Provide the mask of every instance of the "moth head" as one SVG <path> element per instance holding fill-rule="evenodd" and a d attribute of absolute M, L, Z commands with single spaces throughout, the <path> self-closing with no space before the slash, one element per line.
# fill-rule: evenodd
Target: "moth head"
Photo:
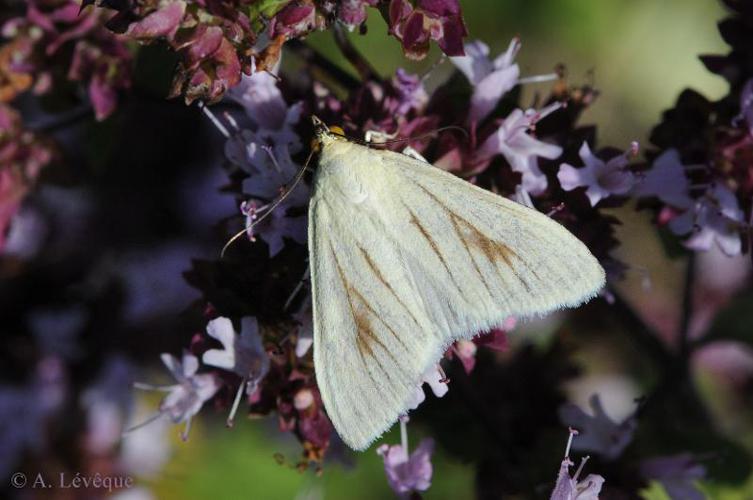
<path fill-rule="evenodd" d="M 312 114 L 312 122 L 314 127 L 315 137 L 312 142 L 312 149 L 317 150 L 321 147 L 322 142 L 335 137 L 345 137 L 344 131 L 341 127 L 337 126 L 328 127 L 323 121 L 316 116 Z"/>

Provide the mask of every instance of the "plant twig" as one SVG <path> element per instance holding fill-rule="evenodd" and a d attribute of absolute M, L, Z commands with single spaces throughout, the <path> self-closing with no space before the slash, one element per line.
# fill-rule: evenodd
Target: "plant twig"
<path fill-rule="evenodd" d="M 683 287 L 683 297 L 679 331 L 678 336 L 678 349 L 681 362 L 686 365 L 691 349 L 691 345 L 689 341 L 689 329 L 693 311 L 693 293 L 695 277 L 695 254 L 691 253 L 687 260 L 685 272 L 685 279 Z"/>
<path fill-rule="evenodd" d="M 285 47 L 309 64 L 318 68 L 328 74 L 341 85 L 348 89 L 355 89 L 360 86 L 360 82 L 349 73 L 331 61 L 319 52 L 298 39 L 286 41 Z"/>
<path fill-rule="evenodd" d="M 672 353 L 664 344 L 660 339 L 659 334 L 654 329 L 647 325 L 644 321 L 627 301 L 617 292 L 617 291 L 611 290 L 615 300 L 609 307 L 612 316 L 617 317 L 629 333 L 631 337 L 644 348 L 646 353 L 652 357 L 659 367 L 666 368 L 674 364 L 674 357 Z"/>
<path fill-rule="evenodd" d="M 86 104 L 70 110 L 38 123 L 29 124 L 28 128 L 35 132 L 40 132 L 49 134 L 73 125 L 82 120 L 93 116 L 93 109 L 90 104 Z"/>
<path fill-rule="evenodd" d="M 340 24 L 336 24 L 333 31 L 336 44 L 348 62 L 352 65 L 359 75 L 362 81 L 381 81 L 379 74 L 373 67 L 351 43 L 344 30 Z"/>

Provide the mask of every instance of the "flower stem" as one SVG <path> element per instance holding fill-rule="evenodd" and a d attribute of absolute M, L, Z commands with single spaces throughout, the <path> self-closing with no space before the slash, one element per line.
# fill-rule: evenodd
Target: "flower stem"
<path fill-rule="evenodd" d="M 683 298 L 678 338 L 678 342 L 680 362 L 687 368 L 688 359 L 691 353 L 691 344 L 689 341 L 689 329 L 693 311 L 693 293 L 695 278 L 695 253 L 691 253 L 688 258 L 685 271 L 685 279 L 683 291 Z"/>
<path fill-rule="evenodd" d="M 359 75 L 362 81 L 382 81 L 377 72 L 373 67 L 352 44 L 343 29 L 339 24 L 335 24 L 333 32 L 336 44 L 346 59 L 355 69 Z"/>
<path fill-rule="evenodd" d="M 659 335 L 654 329 L 647 325 L 644 321 L 626 300 L 615 290 L 611 290 L 614 297 L 614 302 L 610 305 L 608 314 L 618 318 L 634 340 L 651 356 L 659 367 L 664 368 L 674 365 L 674 357 L 660 339 Z"/>
<path fill-rule="evenodd" d="M 360 82 L 349 73 L 317 51 L 310 46 L 298 40 L 289 40 L 285 45 L 286 48 L 295 54 L 307 63 L 327 73 L 333 80 L 346 89 L 352 90 L 360 87 Z"/>

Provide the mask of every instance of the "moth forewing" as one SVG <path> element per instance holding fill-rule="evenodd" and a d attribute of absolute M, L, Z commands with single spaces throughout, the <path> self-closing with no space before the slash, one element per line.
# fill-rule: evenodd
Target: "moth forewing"
<path fill-rule="evenodd" d="M 540 213 L 479 188 L 433 166 L 401 154 L 365 147 L 324 132 L 321 137 L 321 152 L 309 213 L 309 237 L 314 323 L 314 356 L 317 378 L 326 409 L 341 438 L 354 449 L 364 449 L 405 413 L 423 374 L 438 361 L 448 346 L 457 339 L 470 337 L 499 324 L 510 315 L 522 317 L 543 314 L 562 307 L 577 305 L 593 297 L 604 284 L 604 271 L 585 246 L 564 228 Z"/>

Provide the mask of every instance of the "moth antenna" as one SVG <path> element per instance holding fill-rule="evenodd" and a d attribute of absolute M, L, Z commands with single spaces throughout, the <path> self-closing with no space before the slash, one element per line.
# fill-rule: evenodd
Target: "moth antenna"
<path fill-rule="evenodd" d="M 310 162 L 315 152 L 313 149 L 309 154 L 304 165 L 300 168 L 293 181 L 290 188 L 285 191 L 274 203 L 272 203 L 262 215 L 247 227 L 233 235 L 223 247 L 220 253 L 220 258 L 224 257 L 225 253 L 229 247 L 234 242 L 264 220 L 276 207 L 280 205 L 297 186 L 300 181 L 307 170 Z"/>
<path fill-rule="evenodd" d="M 132 386 L 136 389 L 148 391 L 152 391 L 169 392 L 173 390 L 175 386 L 174 385 L 166 386 L 161 386 L 143 383 L 138 382 L 134 382 Z"/>
<path fill-rule="evenodd" d="M 467 139 L 469 136 L 468 132 L 462 127 L 454 125 L 449 125 L 418 135 L 404 138 L 392 139 L 377 143 L 369 142 L 343 133 L 339 133 L 331 130 L 328 131 L 332 135 L 346 139 L 351 142 L 354 142 L 368 147 L 385 145 L 423 139 L 447 130 L 457 130 L 463 133 Z"/>
<path fill-rule="evenodd" d="M 408 449 L 409 441 L 408 443 L 407 423 L 408 419 L 406 418 L 404 419 L 400 419 L 401 447 L 402 446 L 404 452 L 408 455 Z"/>
<path fill-rule="evenodd" d="M 468 140 L 469 136 L 467 131 L 463 128 L 459 126 L 453 125 L 444 126 L 420 135 L 397 139 L 393 139 L 378 143 L 375 145 L 390 144 L 404 142 L 423 139 L 423 138 L 430 137 L 441 132 L 449 130 L 456 130 L 462 132 Z"/>

